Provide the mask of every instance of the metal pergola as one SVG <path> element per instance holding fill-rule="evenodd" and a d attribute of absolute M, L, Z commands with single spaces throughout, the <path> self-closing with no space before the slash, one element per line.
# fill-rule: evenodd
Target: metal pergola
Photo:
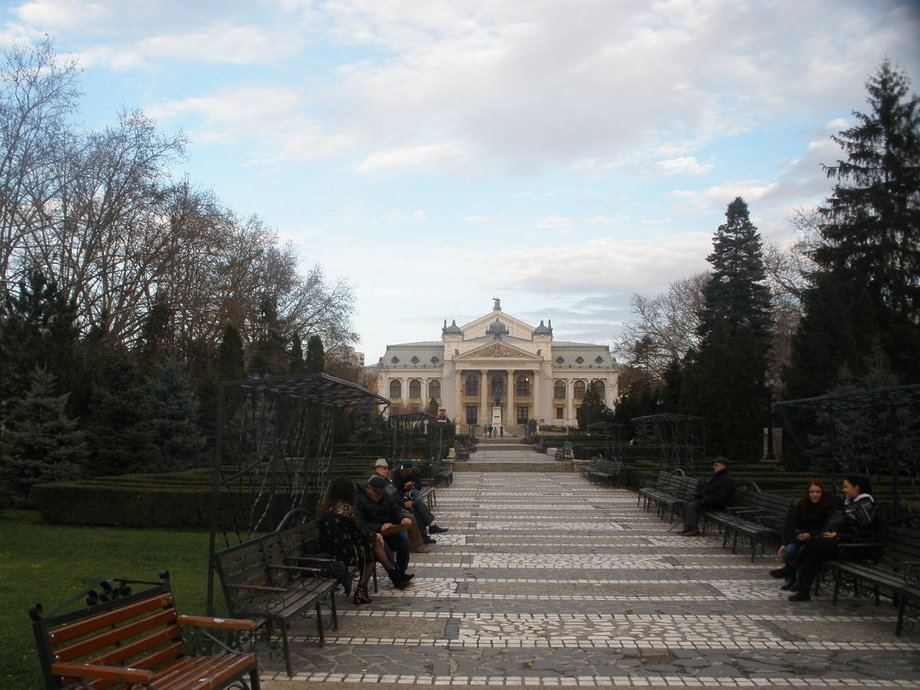
<path fill-rule="evenodd" d="M 324 374 L 318 373 L 223 382 L 217 408 L 218 424 L 210 506 L 210 535 L 208 561 L 208 611 L 214 613 L 214 554 L 217 550 L 241 543 L 257 534 L 272 530 L 284 515 L 297 508 L 313 509 L 325 488 L 325 476 L 331 460 L 335 412 L 347 408 L 388 405 L 388 400 L 359 385 Z"/>
<path fill-rule="evenodd" d="M 628 430 L 627 425 L 618 423 L 606 422 L 599 422 L 588 425 L 587 430 L 590 435 L 603 437 L 605 442 L 605 450 L 604 455 L 607 460 L 623 462 L 625 467 L 626 456 L 625 451 Z"/>
<path fill-rule="evenodd" d="M 773 403 L 773 408 L 783 414 L 785 424 L 798 447 L 806 456 L 813 470 L 837 476 L 849 472 L 880 477 L 890 477 L 892 484 L 892 513 L 898 515 L 906 485 L 912 487 L 914 500 L 920 499 L 920 383 L 839 393 Z M 804 439 L 801 429 L 807 429 Z"/>
<path fill-rule="evenodd" d="M 435 450 L 433 446 L 436 440 L 431 433 L 437 423 L 437 417 L 425 412 L 414 412 L 389 416 L 392 434 L 391 453 L 390 461 L 399 459 L 412 458 L 421 453 L 424 458 L 432 460 L 435 456 Z"/>
<path fill-rule="evenodd" d="M 642 441 L 657 444 L 662 468 L 670 470 L 681 469 L 688 473 L 693 472 L 696 461 L 701 460 L 705 457 L 705 421 L 704 417 L 667 413 L 635 417 L 631 420 L 636 431 L 636 438 Z"/>

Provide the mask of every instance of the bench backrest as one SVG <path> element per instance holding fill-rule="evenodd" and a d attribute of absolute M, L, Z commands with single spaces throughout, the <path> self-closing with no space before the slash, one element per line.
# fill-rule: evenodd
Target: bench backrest
<path fill-rule="evenodd" d="M 125 666 L 145 670 L 152 670 L 186 654 L 177 618 L 172 591 L 167 581 L 137 594 L 131 593 L 129 588 L 112 600 L 65 614 L 42 618 L 38 604 L 30 610 L 38 654 L 47 688 L 69 687 L 74 680 L 52 674 L 52 665 L 56 662 L 68 662 L 114 666 Z M 110 688 L 120 684 L 116 681 L 99 680 L 90 684 L 94 688 Z"/>
<path fill-rule="evenodd" d="M 882 537 L 882 560 L 891 564 L 895 570 L 902 571 L 911 563 L 920 563 L 920 529 L 912 527 L 899 525 L 890 525 L 884 529 Z"/>
<path fill-rule="evenodd" d="M 257 591 L 233 588 L 232 585 L 247 585 L 259 587 L 275 587 L 279 586 L 268 568 L 262 542 L 266 537 L 259 537 L 215 553 L 215 566 L 218 572 L 228 607 L 232 616 L 244 616 L 249 603 L 262 598 L 264 594 Z"/>
<path fill-rule="evenodd" d="M 699 480 L 693 477 L 680 475 L 670 474 L 665 485 L 662 490 L 669 493 L 680 496 L 689 496 L 696 492 L 699 487 Z"/>

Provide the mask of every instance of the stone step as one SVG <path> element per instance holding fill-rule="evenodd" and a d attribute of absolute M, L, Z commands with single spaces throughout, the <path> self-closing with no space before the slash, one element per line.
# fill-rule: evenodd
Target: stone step
<path fill-rule="evenodd" d="M 499 460 L 479 462 L 472 461 L 455 462 L 453 466 L 453 472 L 481 472 L 485 473 L 504 472 L 535 472 L 540 473 L 573 472 L 572 462 L 557 462 L 553 461 L 545 462 L 503 462 Z"/>

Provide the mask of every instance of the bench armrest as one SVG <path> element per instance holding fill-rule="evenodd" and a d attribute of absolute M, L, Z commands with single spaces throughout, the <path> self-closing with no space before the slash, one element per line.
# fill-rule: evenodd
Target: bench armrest
<path fill-rule="evenodd" d="M 152 671 L 127 667 L 123 667 L 65 662 L 54 662 L 51 667 L 51 674 L 68 677 L 83 678 L 90 678 L 136 684 L 148 684 L 154 680 L 155 675 Z"/>
<path fill-rule="evenodd" d="M 311 556 L 290 556 L 285 560 L 301 563 L 306 563 L 329 564 L 337 562 L 336 559 L 318 556 Z"/>
<path fill-rule="evenodd" d="M 231 583 L 226 585 L 228 588 L 255 591 L 279 593 L 284 593 L 288 591 L 287 589 L 283 588 L 263 586 L 240 584 L 235 584 Z"/>
<path fill-rule="evenodd" d="M 294 572 L 308 573 L 314 575 L 322 574 L 321 569 L 298 566 L 277 564 L 267 564 L 270 569 Z"/>
<path fill-rule="evenodd" d="M 254 621 L 242 619 L 221 618 L 181 615 L 177 617 L 178 624 L 186 626 L 196 627 L 253 631 L 258 629 L 258 624 Z"/>

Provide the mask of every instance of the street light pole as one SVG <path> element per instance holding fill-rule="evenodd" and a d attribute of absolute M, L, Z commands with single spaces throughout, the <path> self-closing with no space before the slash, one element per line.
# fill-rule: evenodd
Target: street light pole
<path fill-rule="evenodd" d="M 768 399 L 768 417 L 767 440 L 767 451 L 765 460 L 775 460 L 774 445 L 773 418 L 773 411 L 772 407 L 774 378 L 768 376 L 764 381 L 764 384 L 767 389 Z"/>

